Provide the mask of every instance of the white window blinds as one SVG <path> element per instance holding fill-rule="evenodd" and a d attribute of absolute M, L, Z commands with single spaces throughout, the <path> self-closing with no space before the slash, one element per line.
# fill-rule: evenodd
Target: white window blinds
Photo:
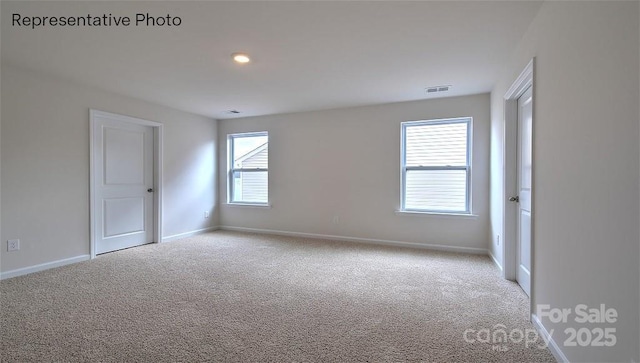
<path fill-rule="evenodd" d="M 403 146 L 402 155 L 402 179 L 403 184 L 402 197 L 402 209 L 409 211 L 420 211 L 454 213 L 470 213 L 469 193 L 470 179 L 470 156 L 469 151 L 471 128 L 471 118 L 461 118 L 442 120 L 406 122 L 402 124 L 402 141 Z"/>

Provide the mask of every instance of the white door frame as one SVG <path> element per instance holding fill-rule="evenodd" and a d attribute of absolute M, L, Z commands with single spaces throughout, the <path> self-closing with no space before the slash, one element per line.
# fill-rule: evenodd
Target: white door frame
<path fill-rule="evenodd" d="M 155 243 L 161 242 L 162 232 L 162 179 L 163 172 L 162 168 L 163 144 L 163 124 L 156 122 L 123 115 L 90 109 L 90 214 L 90 255 L 92 259 L 96 257 L 96 250 L 94 234 L 96 227 L 95 213 L 94 212 L 96 198 L 95 175 L 95 165 L 94 138 L 97 132 L 96 128 L 97 124 L 96 117 L 111 119 L 117 121 L 133 124 L 152 127 L 154 131 L 154 170 L 153 175 L 154 183 L 154 190 L 153 197 L 154 205 L 153 218 L 154 222 L 153 237 Z"/>
<path fill-rule="evenodd" d="M 517 215 L 517 204 L 509 201 L 509 197 L 516 196 L 518 192 L 517 179 L 517 145 L 518 135 L 517 131 L 518 115 L 518 99 L 528 88 L 532 86 L 532 97 L 534 106 L 533 115 L 535 121 L 535 96 L 534 79 L 535 57 L 527 65 L 505 94 L 504 99 L 504 133 L 503 137 L 504 147 L 503 161 L 504 169 L 503 218 L 503 270 L 504 278 L 515 281 L 517 272 Z M 534 247 L 535 243 L 533 230 L 535 211 L 533 193 L 535 193 L 535 158 L 532 154 L 532 179 L 531 248 L 531 283 L 530 302 L 534 301 L 533 297 L 534 293 L 533 285 L 535 262 Z"/>

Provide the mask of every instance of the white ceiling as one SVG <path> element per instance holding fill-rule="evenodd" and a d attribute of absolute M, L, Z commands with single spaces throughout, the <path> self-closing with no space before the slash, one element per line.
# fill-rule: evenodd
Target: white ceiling
<path fill-rule="evenodd" d="M 215 118 L 261 115 L 423 99 L 428 97 L 423 88 L 438 85 L 452 85 L 451 90 L 440 97 L 489 92 L 501 69 L 539 9 L 541 2 L 513 1 L 334 2 L 330 1 L 300 2 L 110 2 L 2 2 L 1 54 L 3 62 L 69 79 L 73 81 Z M 28 16 L 79 16 L 109 14 L 134 17 L 137 12 L 180 16 L 183 24 L 179 27 L 75 28 L 41 28 L 35 30 L 11 26 L 12 13 Z M 230 55 L 239 51 L 249 52 L 254 62 L 243 66 L 232 63 Z M 237 116 L 227 114 L 232 108 L 242 112 Z"/>

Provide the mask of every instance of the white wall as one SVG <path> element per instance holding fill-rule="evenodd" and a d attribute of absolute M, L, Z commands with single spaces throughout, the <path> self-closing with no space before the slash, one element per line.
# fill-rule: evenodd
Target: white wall
<path fill-rule="evenodd" d="M 265 209 L 221 205 L 221 225 L 227 226 L 307 233 L 486 249 L 489 219 L 488 191 L 489 187 L 489 94 L 471 96 L 302 113 L 225 120 L 219 122 L 219 148 L 220 202 L 226 201 L 226 137 L 229 133 L 260 131 L 269 131 L 269 198 L 273 208 Z M 395 214 L 400 202 L 400 125 L 402 121 L 453 117 L 470 116 L 474 117 L 473 162 L 473 211 L 479 217 L 470 218 L 431 216 L 400 216 Z M 332 223 L 336 215 L 339 220 L 338 224 Z"/>
<path fill-rule="evenodd" d="M 581 303 L 594 307 L 604 304 L 618 310 L 618 322 L 609 326 L 616 328 L 617 344 L 613 348 L 563 347 L 566 326 L 585 327 L 578 324 L 553 324 L 547 319 L 542 320 L 545 328 L 555 332 L 553 337 L 570 361 L 640 361 L 639 342 L 639 258 L 640 252 L 639 211 L 639 123 L 640 77 L 638 2 L 545 2 L 516 50 L 512 61 L 492 93 L 491 158 L 492 236 L 503 232 L 501 216 L 503 199 L 502 170 L 503 140 L 503 95 L 531 58 L 536 56 L 534 107 L 534 229 L 533 304 L 547 304 L 559 308 L 572 308 Z"/>
<path fill-rule="evenodd" d="M 93 108 L 164 123 L 164 210 L 163 235 L 169 236 L 217 225 L 215 144 L 216 140 L 216 121 L 200 116 L 70 83 L 3 64 L 1 85 L 2 117 L 1 149 L 2 161 L 2 237 L 1 268 L 3 272 L 58 260 L 89 254 L 89 109 Z M 21 251 L 6 252 L 6 239 L 21 238 Z M 204 219 L 205 209 L 213 213 L 210 219 Z"/>

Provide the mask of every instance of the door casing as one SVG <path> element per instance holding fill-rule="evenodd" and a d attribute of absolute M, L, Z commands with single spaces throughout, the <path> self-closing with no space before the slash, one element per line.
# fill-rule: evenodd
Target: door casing
<path fill-rule="evenodd" d="M 153 235 L 153 239 L 155 243 L 161 242 L 162 232 L 162 184 L 163 126 L 161 123 L 113 113 L 92 109 L 89 110 L 90 128 L 90 213 L 90 255 L 92 259 L 96 257 L 96 250 L 95 231 L 97 227 L 96 217 L 94 212 L 96 204 L 96 190 L 95 165 L 94 138 L 98 130 L 96 130 L 97 125 L 96 118 L 103 118 L 111 119 L 116 121 L 139 125 L 152 127 L 154 131 L 154 170 L 153 174 L 154 184 L 154 203 L 153 218 L 154 224 Z"/>
<path fill-rule="evenodd" d="M 518 98 L 531 86 L 532 93 L 534 128 L 532 134 L 532 181 L 531 206 L 532 210 L 531 217 L 531 273 L 530 312 L 533 312 L 533 305 L 535 290 L 534 278 L 535 264 L 535 239 L 534 230 L 536 209 L 534 204 L 535 182 L 535 87 L 534 83 L 535 57 L 527 65 L 505 94 L 504 99 L 504 133 L 503 138 L 504 146 L 503 163 L 504 167 L 503 220 L 503 274 L 505 279 L 515 281 L 517 270 L 517 245 L 518 241 L 517 230 L 517 203 L 509 202 L 509 197 L 516 196 L 518 192 L 517 179 L 517 145 L 518 135 L 517 131 L 518 117 Z"/>

